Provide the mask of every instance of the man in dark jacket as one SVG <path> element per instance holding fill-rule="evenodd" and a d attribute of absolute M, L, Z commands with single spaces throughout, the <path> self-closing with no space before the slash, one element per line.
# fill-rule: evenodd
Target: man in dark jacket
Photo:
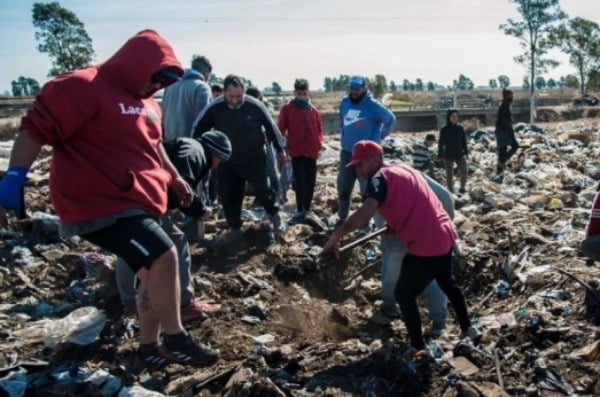
<path fill-rule="evenodd" d="M 503 99 L 498 111 L 495 132 L 497 142 L 498 154 L 497 174 L 501 174 L 504 170 L 507 161 L 515 154 L 519 147 L 517 140 L 516 140 L 512 124 L 512 118 L 510 106 L 513 100 L 513 92 L 505 89 L 502 92 Z"/>
<path fill-rule="evenodd" d="M 468 149 L 465 130 L 458 122 L 458 112 L 455 108 L 447 110 L 446 125 L 441 129 L 440 134 L 438 148 L 438 156 L 444 160 L 446 171 L 447 186 L 450 192 L 454 193 L 453 181 L 454 163 L 458 163 L 460 175 L 460 194 L 465 193 L 466 189 L 467 174 L 468 170 L 467 165 Z"/>
<path fill-rule="evenodd" d="M 220 197 L 230 231 L 224 238 L 219 245 L 231 243 L 242 236 L 241 212 L 246 182 L 250 183 L 258 200 L 264 207 L 271 220 L 275 232 L 281 232 L 285 229 L 279 213 L 274 191 L 270 188 L 267 179 L 267 163 L 265 149 L 266 139 L 275 146 L 280 164 L 288 161 L 283 145 L 281 133 L 264 105 L 258 100 L 244 94 L 244 84 L 238 76 L 228 75 L 224 81 L 224 95 L 216 99 L 199 115 L 194 127 L 194 137 L 198 137 L 205 132 L 213 128 L 220 130 L 228 137 L 232 145 L 232 154 L 230 160 L 219 167 L 219 185 Z"/>
<path fill-rule="evenodd" d="M 191 266 L 191 258 L 187 236 L 176 226 L 175 219 L 177 214 L 173 210 L 177 209 L 193 220 L 198 219 L 206 220 L 212 215 L 212 211 L 204 201 L 206 196 L 202 190 L 202 181 L 211 169 L 216 169 L 220 163 L 228 160 L 231 154 L 231 145 L 227 137 L 221 131 L 208 131 L 197 140 L 192 138 L 182 137 L 163 142 L 167 155 L 181 176 L 191 187 L 195 191 L 200 190 L 199 194 L 195 194 L 191 204 L 187 207 L 181 207 L 174 192 L 169 190 L 168 211 L 160 220 L 160 224 L 174 243 L 179 261 L 179 274 L 181 297 L 181 317 L 183 321 L 204 317 L 206 313 L 216 310 L 217 306 L 207 304 L 194 298 L 194 292 L 190 270 Z M 134 274 L 123 258 L 118 258 L 116 266 L 116 279 L 120 297 L 125 310 L 125 314 L 132 314 L 136 312 L 135 305 L 136 294 L 134 286 Z"/>

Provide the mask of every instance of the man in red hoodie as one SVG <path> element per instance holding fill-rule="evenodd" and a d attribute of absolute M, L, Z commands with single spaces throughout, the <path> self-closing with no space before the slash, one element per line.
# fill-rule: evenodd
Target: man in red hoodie
<path fill-rule="evenodd" d="M 321 116 L 318 110 L 311 104 L 309 96 L 309 85 L 306 79 L 296 79 L 294 85 L 294 92 L 295 98 L 281 108 L 278 119 L 278 126 L 283 135 L 288 138 L 288 150 L 292 159 L 293 179 L 293 184 L 296 197 L 297 213 L 292 216 L 289 223 L 297 223 L 302 221 L 311 209 L 317 170 L 316 165 L 323 138 Z"/>
<path fill-rule="evenodd" d="M 37 157 L 43 145 L 52 145 L 53 153 L 50 174 L 50 198 L 61 221 L 61 235 L 67 236 L 77 235 L 125 259 L 140 280 L 137 303 L 140 320 L 140 347 L 136 358 L 141 365 L 160 365 L 170 361 L 194 365 L 210 365 L 218 360 L 218 352 L 194 341 L 181 325 L 177 255 L 173 243 L 156 220 L 166 212 L 168 185 L 174 190 L 183 207 L 189 206 L 193 197 L 191 188 L 179 175 L 166 154 L 161 142 L 161 109 L 151 96 L 157 91 L 173 83 L 184 73 L 169 44 L 153 30 L 145 30 L 132 37 L 107 61 L 99 65 L 62 74 L 46 84 L 22 122 L 12 151 L 9 168 L 0 182 L 0 206 L 15 211 L 19 217 L 25 216 L 22 192 L 28 169 Z M 161 329 L 165 332 L 162 345 L 158 343 Z"/>

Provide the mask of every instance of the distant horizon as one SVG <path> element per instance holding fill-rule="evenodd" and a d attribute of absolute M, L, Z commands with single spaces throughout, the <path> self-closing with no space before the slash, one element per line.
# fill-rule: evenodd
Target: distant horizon
<path fill-rule="evenodd" d="M 97 63 L 107 60 L 131 35 L 145 28 L 155 29 L 171 44 L 183 66 L 188 68 L 193 54 L 203 54 L 211 60 L 215 75 L 222 77 L 232 72 L 249 79 L 260 89 L 266 89 L 276 80 L 284 90 L 291 90 L 295 77 L 308 78 L 313 91 L 322 88 L 325 77 L 358 74 L 370 77 L 380 73 L 400 86 L 405 78 L 413 82 L 420 77 L 426 85 L 429 81 L 446 87 L 461 74 L 471 78 L 476 86 L 487 87 L 490 79 L 507 74 L 513 87 L 520 87 L 527 71 L 512 59 L 522 52 L 516 38 L 507 36 L 497 28 L 509 18 L 518 18 L 516 5 L 506 0 L 422 0 L 417 3 L 400 5 L 396 0 L 382 0 L 365 10 L 363 2 L 355 0 L 306 1 L 298 4 L 289 0 L 206 0 L 201 3 L 177 0 L 168 3 L 149 0 L 106 0 L 101 5 L 79 0 L 60 1 L 61 6 L 75 13 L 92 39 Z M 0 5 L 0 53 L 4 59 L 0 84 L 0 94 L 11 93 L 11 82 L 20 76 L 31 77 L 44 84 L 51 66 L 49 55 L 38 52 L 31 18 L 32 0 L 22 0 L 17 2 L 3 1 Z M 561 6 L 570 18 L 578 16 L 600 22 L 600 8 L 585 0 L 560 0 Z M 546 80 L 576 73 L 565 54 L 553 49 L 549 56 L 561 62 L 560 66 L 542 75 Z"/>

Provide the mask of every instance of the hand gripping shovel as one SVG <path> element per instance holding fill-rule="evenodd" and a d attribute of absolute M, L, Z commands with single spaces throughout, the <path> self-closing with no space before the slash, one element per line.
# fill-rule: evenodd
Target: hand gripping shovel
<path fill-rule="evenodd" d="M 339 250 L 340 253 L 347 251 L 368 241 L 388 231 L 388 227 L 387 225 L 378 229 L 343 246 Z M 324 260 L 330 259 L 334 257 L 334 253 L 327 253 L 325 254 L 321 254 L 316 261 L 321 262 Z"/>

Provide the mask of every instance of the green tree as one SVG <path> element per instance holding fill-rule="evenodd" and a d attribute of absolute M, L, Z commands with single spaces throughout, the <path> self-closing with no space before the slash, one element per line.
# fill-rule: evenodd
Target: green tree
<path fill-rule="evenodd" d="M 529 82 L 528 87 L 530 91 L 530 122 L 533 123 L 535 108 L 534 97 L 536 77 L 551 68 L 557 66 L 558 62 L 546 57 L 549 50 L 555 44 L 551 38 L 557 32 L 557 23 L 566 18 L 566 14 L 560 9 L 559 0 L 508 0 L 517 4 L 517 9 L 520 15 L 521 20 L 508 19 L 506 24 L 502 24 L 499 28 L 506 34 L 518 38 L 524 53 L 515 57 L 515 61 L 527 68 Z"/>
<path fill-rule="evenodd" d="M 398 88 L 394 81 L 395 80 L 391 80 L 389 84 L 389 88 L 391 92 L 397 92 Z"/>
<path fill-rule="evenodd" d="M 576 68 L 579 77 L 581 94 L 583 96 L 587 94 L 589 77 L 591 72 L 595 70 L 600 70 L 600 27 L 596 22 L 577 17 L 568 21 L 554 36 L 555 41 L 559 44 L 562 50 L 569 55 L 569 62 Z"/>
<path fill-rule="evenodd" d="M 549 89 L 553 89 L 556 88 L 557 84 L 555 80 L 552 78 L 551 78 L 547 80 L 546 84 Z"/>
<path fill-rule="evenodd" d="M 435 84 L 433 82 L 429 81 L 427 84 L 427 90 L 430 91 L 435 91 Z"/>
<path fill-rule="evenodd" d="M 528 77 L 529 76 L 524 76 L 523 79 L 522 88 L 525 90 L 529 90 L 530 88 L 530 83 Z"/>
<path fill-rule="evenodd" d="M 540 90 L 544 89 L 546 86 L 546 82 L 544 78 L 542 76 L 538 76 L 536 79 L 535 84 L 537 89 Z"/>
<path fill-rule="evenodd" d="M 404 79 L 403 82 L 403 90 L 406 91 L 413 90 L 413 85 L 408 79 Z"/>
<path fill-rule="evenodd" d="M 580 86 L 580 82 L 576 75 L 568 74 L 570 75 L 565 76 L 564 79 L 565 86 L 568 88 L 578 89 Z"/>
<path fill-rule="evenodd" d="M 37 49 L 43 53 L 48 53 L 52 62 L 52 67 L 49 73 L 50 77 L 68 71 L 82 68 L 89 65 L 95 56 L 92 46 L 92 41 L 85 29 L 83 24 L 73 12 L 61 7 L 57 1 L 51 3 L 34 3 L 32 11 L 34 27 L 38 29 L 35 33 L 35 38 L 39 43 Z"/>
<path fill-rule="evenodd" d="M 499 77 L 498 75 L 498 82 L 500 87 L 504 89 L 504 88 L 508 88 L 510 85 L 510 80 L 508 76 L 504 75 L 500 75 Z"/>
<path fill-rule="evenodd" d="M 272 90 L 275 95 L 280 95 L 282 91 L 282 89 L 279 83 L 275 82 L 272 82 Z"/>
<path fill-rule="evenodd" d="M 462 74 L 460 74 L 458 80 L 453 80 L 453 87 L 458 90 L 473 90 L 474 86 L 474 84 L 470 78 Z"/>
<path fill-rule="evenodd" d="M 497 80 L 495 79 L 490 79 L 489 82 L 489 87 L 492 89 L 496 89 L 498 86 Z"/>
<path fill-rule="evenodd" d="M 11 81 L 11 85 L 12 91 L 13 96 L 33 96 L 38 94 L 40 90 L 39 83 L 35 79 L 21 76 L 16 80 Z"/>
<path fill-rule="evenodd" d="M 385 92 L 387 84 L 387 81 L 384 75 L 380 74 L 376 74 L 372 80 L 370 80 L 370 85 L 373 92 L 374 97 L 377 98 L 381 98 Z"/>
<path fill-rule="evenodd" d="M 23 88 L 19 82 L 14 80 L 11 82 L 12 95 L 16 97 L 21 96 L 23 96 Z"/>
<path fill-rule="evenodd" d="M 590 74 L 588 80 L 588 90 L 599 91 L 600 91 L 600 70 L 593 70 Z"/>
<path fill-rule="evenodd" d="M 414 89 L 417 91 L 423 91 L 424 87 L 424 86 L 423 82 L 421 78 L 417 78 L 415 82 Z"/>
<path fill-rule="evenodd" d="M 326 77 L 325 76 L 323 85 L 325 92 L 332 92 L 333 90 L 333 81 L 331 77 Z"/>

